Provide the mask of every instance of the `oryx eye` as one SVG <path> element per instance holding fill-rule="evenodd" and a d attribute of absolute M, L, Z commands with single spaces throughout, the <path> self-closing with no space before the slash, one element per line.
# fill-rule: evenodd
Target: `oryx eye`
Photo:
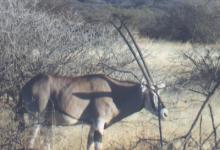
<path fill-rule="evenodd" d="M 168 110 L 166 108 L 162 108 L 164 109 L 161 109 L 160 116 L 161 114 L 162 119 L 164 119 L 168 118 Z"/>

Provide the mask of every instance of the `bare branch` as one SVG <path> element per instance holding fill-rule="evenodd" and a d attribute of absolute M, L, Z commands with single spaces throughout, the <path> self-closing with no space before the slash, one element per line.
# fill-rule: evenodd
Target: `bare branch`
<path fill-rule="evenodd" d="M 139 138 L 137 142 L 136 141 L 133 147 L 132 145 L 132 149 L 136 149 L 139 143 L 140 144 L 142 142 L 143 142 L 147 143 L 151 145 L 156 145 L 152 143 L 157 142 L 161 141 L 160 140 L 161 139 L 146 138 Z M 169 142 L 165 140 L 162 141 L 164 144 L 169 144 Z M 159 148 L 157 147 L 156 147 L 157 149 Z"/>
<path fill-rule="evenodd" d="M 183 150 L 186 150 L 186 147 L 188 142 L 191 138 L 191 132 L 190 135 L 186 137 L 185 141 L 183 143 Z"/>
<path fill-rule="evenodd" d="M 204 145 L 214 133 L 214 130 L 203 140 L 202 145 Z M 220 123 L 215 127 L 216 131 L 218 128 L 219 126 L 220 128 Z"/>
<path fill-rule="evenodd" d="M 190 91 L 200 94 L 204 96 L 207 96 L 208 94 L 204 92 L 202 92 L 192 89 L 187 89 Z"/>
<path fill-rule="evenodd" d="M 196 61 L 190 56 L 185 53 L 183 53 L 183 56 L 190 60 L 197 69 L 198 70 L 200 70 Z"/>
<path fill-rule="evenodd" d="M 202 112 L 206 105 L 210 100 L 212 96 L 215 92 L 219 86 L 220 84 L 220 82 L 216 83 L 216 84 L 212 90 L 212 91 L 209 92 L 205 100 L 199 110 L 192 124 L 191 125 L 191 126 L 187 133 L 183 136 L 178 139 L 184 138 L 185 140 L 184 144 L 184 148 L 185 150 L 185 146 L 189 139 L 190 139 L 192 130 L 193 130 L 198 120 L 201 115 Z"/>
<path fill-rule="evenodd" d="M 199 149 L 202 150 L 202 114 L 200 118 L 199 132 Z"/>
<path fill-rule="evenodd" d="M 138 76 L 134 75 L 136 74 L 131 71 L 122 69 L 118 69 L 118 68 L 114 66 L 110 66 L 106 64 L 102 63 L 97 64 L 100 65 L 101 65 L 108 68 L 109 69 L 114 70 L 112 71 L 117 71 L 118 72 L 130 74 L 139 81 L 141 80 L 138 78 Z"/>
<path fill-rule="evenodd" d="M 209 103 L 208 105 L 210 112 L 210 113 L 212 124 L 214 134 L 214 138 L 215 148 L 217 147 L 217 134 L 216 130 L 215 123 L 213 115 L 213 111 L 211 106 Z"/>
<path fill-rule="evenodd" d="M 163 142 L 162 129 L 161 121 L 161 117 L 162 116 L 158 115 L 158 117 L 159 128 L 160 140 L 160 146 L 162 150 L 163 148 Z M 158 113 L 159 115 L 160 114 L 161 107 L 161 103 L 158 102 Z"/>

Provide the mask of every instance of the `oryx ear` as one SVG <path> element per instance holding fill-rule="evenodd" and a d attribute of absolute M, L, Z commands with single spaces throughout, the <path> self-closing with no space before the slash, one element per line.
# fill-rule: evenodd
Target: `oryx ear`
<path fill-rule="evenodd" d="M 165 83 L 161 83 L 157 85 L 158 89 L 162 89 L 166 87 L 166 84 Z"/>
<path fill-rule="evenodd" d="M 141 88 L 142 92 L 145 92 L 147 90 L 146 81 L 144 77 L 143 77 L 141 81 Z"/>
<path fill-rule="evenodd" d="M 159 103 L 158 96 L 155 92 L 152 92 L 153 96 L 153 102 L 155 109 L 156 112 L 158 108 L 158 101 Z"/>
<path fill-rule="evenodd" d="M 162 88 L 163 90 L 166 86 L 166 84 L 165 83 L 161 83 L 157 85 L 158 90 L 158 94 L 161 94 Z"/>

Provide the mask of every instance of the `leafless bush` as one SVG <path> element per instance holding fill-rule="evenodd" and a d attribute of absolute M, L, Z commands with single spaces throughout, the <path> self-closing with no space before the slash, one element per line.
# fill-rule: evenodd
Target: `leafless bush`
<path fill-rule="evenodd" d="M 77 13 L 66 16 L 59 15 L 59 16 L 52 15 L 45 12 L 36 11 L 35 7 L 38 1 L 21 0 L 4 0 L 0 2 L 0 86 L 0 96 L 5 94 L 10 96 L 12 99 L 12 104 L 8 109 L 12 115 L 13 113 L 12 108 L 15 104 L 17 100 L 19 90 L 23 86 L 25 82 L 38 73 L 45 73 L 65 75 L 69 75 L 73 76 L 91 73 L 105 73 L 120 77 L 124 74 L 129 74 L 133 76 L 125 66 L 132 64 L 134 60 L 131 59 L 131 55 L 127 50 L 127 46 L 121 46 L 122 40 L 112 26 L 102 23 L 88 23 Z M 18 123 L 13 121 L 13 115 L 3 117 L 11 122 L 8 124 L 2 125 L 0 137 L 0 149 L 15 149 L 15 147 L 21 144 L 18 137 L 17 130 Z M 5 114 L 6 109 L 5 106 L 9 104 L 1 99 L 0 100 L 4 106 L 2 114 Z"/>
<path fill-rule="evenodd" d="M 22 144 L 21 142 L 22 136 L 23 135 L 19 134 L 18 133 L 17 123 L 13 121 L 14 116 L 14 112 L 12 111 L 11 107 L 13 107 L 13 103 L 11 100 L 7 101 L 2 99 L 2 97 L 0 97 L 0 114 L 1 118 L 0 125 L 0 149 L 4 150 L 9 149 L 16 149 L 17 146 L 21 146 Z"/>
<path fill-rule="evenodd" d="M 202 90 L 206 91 L 212 87 L 214 85 L 212 84 L 220 81 L 220 52 L 219 50 L 211 49 L 198 50 L 194 49 L 196 50 L 186 53 L 183 54 L 186 61 L 187 59 L 188 63 L 188 67 L 191 67 L 190 78 L 189 80 L 196 84 L 198 86 L 202 88 Z"/>
<path fill-rule="evenodd" d="M 183 140 L 181 147 L 182 145 L 183 150 L 187 149 L 189 146 L 193 144 L 196 148 L 202 149 L 204 145 L 210 138 L 210 137 L 214 135 L 214 143 L 210 142 L 213 147 L 213 148 L 217 148 L 217 136 L 216 131 L 220 124 L 216 125 L 215 122 L 211 106 L 209 103 L 213 98 L 213 97 L 219 89 L 220 83 L 220 72 L 219 68 L 220 54 L 219 50 L 211 49 L 205 49 L 195 50 L 194 48 L 194 50 L 183 54 L 185 59 L 185 60 L 189 62 L 185 65 L 185 67 L 189 67 L 191 68 L 190 75 L 187 85 L 193 87 L 189 89 L 191 90 L 191 91 L 201 95 L 205 98 L 203 100 L 200 108 L 197 113 L 194 117 L 194 119 L 189 129 L 186 133 L 186 134 L 174 140 Z M 204 137 L 202 134 L 202 120 L 201 115 L 204 109 L 207 108 L 207 104 L 209 104 L 210 113 L 211 120 L 210 125 L 212 126 L 213 130 L 208 137 Z M 193 130 L 198 126 L 196 126 L 199 119 L 200 117 L 199 134 L 199 141 L 193 138 Z"/>
<path fill-rule="evenodd" d="M 66 16 L 53 16 L 45 12 L 35 11 L 34 7 L 35 1 L 30 8 L 30 1 L 19 1 L 5 0 L 1 2 L 0 8 L 1 12 L 0 37 L 0 43 L 1 47 L 0 56 L 1 60 L 0 71 L 1 78 L 0 80 L 1 94 L 6 92 L 14 97 L 20 88 L 27 79 L 40 72 L 67 75 L 75 75 L 91 73 L 104 72 L 111 70 L 105 65 L 114 66 L 125 66 L 131 55 L 126 51 L 124 47 L 117 47 L 121 41 L 118 35 L 111 26 L 101 23 L 96 23 L 90 24 L 85 22 L 83 18 L 78 14 L 72 14 L 71 20 Z M 29 9 L 26 8 L 27 4 Z"/>

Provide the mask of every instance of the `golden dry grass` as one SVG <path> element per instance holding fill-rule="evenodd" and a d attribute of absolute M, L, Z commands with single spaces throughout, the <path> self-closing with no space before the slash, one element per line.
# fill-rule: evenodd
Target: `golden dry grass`
<path fill-rule="evenodd" d="M 220 44 L 212 45 L 194 45 L 190 43 L 176 43 L 164 41 L 158 41 L 147 39 L 139 39 L 138 42 L 140 46 L 148 56 L 146 60 L 148 63 L 156 79 L 166 81 L 166 77 L 169 82 L 175 81 L 175 78 L 170 78 L 183 70 L 185 68 L 180 64 L 182 60 L 181 55 L 182 52 L 191 50 L 196 47 L 199 48 L 209 47 L 220 48 Z M 136 142 L 141 138 L 146 139 L 159 139 L 158 124 L 157 119 L 143 109 L 142 111 L 126 118 L 120 122 L 113 125 L 104 131 L 103 146 L 105 150 L 120 149 L 130 149 L 135 146 Z M 162 93 L 162 97 L 170 111 L 169 119 L 162 122 L 163 126 L 163 136 L 167 141 L 171 141 L 175 138 L 184 135 L 190 127 L 190 126 L 202 103 L 200 102 L 205 99 L 197 94 L 182 89 L 177 91 L 167 90 Z M 76 126 L 63 127 L 61 126 L 57 127 L 53 126 L 52 145 L 53 150 L 85 149 L 86 147 L 87 138 L 89 127 L 86 125 L 80 125 Z M 212 130 L 211 121 L 209 111 L 206 107 L 203 113 L 203 121 L 202 127 L 203 140 Z M 219 91 L 213 97 L 212 103 L 216 124 L 220 122 L 220 112 Z M 40 138 L 36 144 L 38 148 L 42 149 L 44 144 L 44 139 Z M 145 149 L 150 145 L 146 145 L 146 142 L 143 142 L 134 149 Z M 1 122 L 0 124 L 3 125 L 6 118 L 5 112 L 0 112 Z M 194 131 L 193 137 L 198 140 L 198 124 Z M 207 143 L 203 148 L 209 150 L 213 143 Z M 173 146 L 178 148 L 181 143 L 177 142 Z M 217 134 L 220 135 L 220 131 L 219 129 Z"/>

